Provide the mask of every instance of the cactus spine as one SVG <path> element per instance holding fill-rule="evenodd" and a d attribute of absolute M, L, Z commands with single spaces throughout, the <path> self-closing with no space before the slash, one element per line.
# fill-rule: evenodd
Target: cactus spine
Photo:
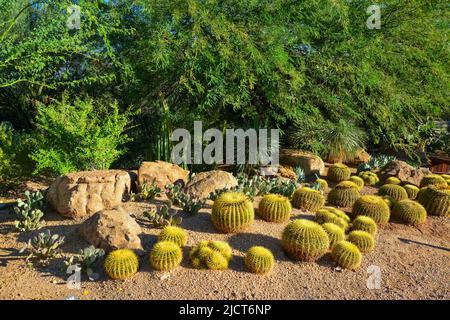
<path fill-rule="evenodd" d="M 298 219 L 288 224 L 284 230 L 282 236 L 282 246 L 287 255 L 294 259 L 305 261 L 314 261 L 324 255 L 329 247 L 329 241 L 328 236 L 324 229 L 318 224 L 312 221 L 302 219 Z"/>
<path fill-rule="evenodd" d="M 214 227 L 222 232 L 229 233 L 243 230 L 249 227 L 254 222 L 254 211 L 252 202 L 244 194 L 236 192 L 224 192 L 213 204 L 211 217 Z"/>
<path fill-rule="evenodd" d="M 420 204 L 414 201 L 409 199 L 405 199 L 396 203 L 393 208 L 393 213 L 394 217 L 395 217 L 401 221 L 406 224 L 413 225 L 417 225 L 425 222 L 427 215 L 425 208 Z"/>
<path fill-rule="evenodd" d="M 334 246 L 331 255 L 331 257 L 335 263 L 339 266 L 343 268 L 352 270 L 357 269 L 361 265 L 362 259 L 362 255 L 360 251 L 357 246 L 350 242 L 346 241 L 341 241 Z"/>
<path fill-rule="evenodd" d="M 329 238 L 330 244 L 330 249 L 332 249 L 335 244 L 345 239 L 345 233 L 343 229 L 337 225 L 333 223 L 326 223 L 322 224 L 323 229 L 327 232 Z"/>
<path fill-rule="evenodd" d="M 109 253 L 104 262 L 104 268 L 109 277 L 113 279 L 119 279 L 119 280 L 128 278 L 134 275 L 138 271 L 139 267 L 139 261 L 138 257 L 134 251 L 127 249 L 118 249 L 120 250 L 115 250 Z"/>
<path fill-rule="evenodd" d="M 336 182 L 340 182 L 349 179 L 351 175 L 351 171 L 350 170 L 346 165 L 339 163 L 335 164 L 334 164 L 329 168 L 327 176 L 330 181 Z"/>
<path fill-rule="evenodd" d="M 156 243 L 151 252 L 149 258 L 151 265 L 157 270 L 165 271 L 169 271 L 174 269 L 179 266 L 182 260 L 182 253 L 181 249 L 175 242 L 169 241 L 162 241 L 157 243 Z"/>
<path fill-rule="evenodd" d="M 378 194 L 382 196 L 387 196 L 385 195 L 392 197 L 395 201 L 399 201 L 408 198 L 408 195 L 406 191 L 402 186 L 391 184 L 384 184 L 379 190 Z"/>
<path fill-rule="evenodd" d="M 158 237 L 158 241 L 171 241 L 175 243 L 180 247 L 184 247 L 186 245 L 187 241 L 187 235 L 186 231 L 179 227 L 173 226 L 166 226 L 166 227 L 162 229 Z"/>
<path fill-rule="evenodd" d="M 336 185 L 334 189 L 331 190 L 328 196 L 328 202 L 333 205 L 340 207 L 351 207 L 354 203 L 360 196 L 358 188 L 356 184 L 350 181 L 343 181 Z"/>
<path fill-rule="evenodd" d="M 357 200 L 354 204 L 352 211 L 353 216 L 357 217 L 361 215 L 363 216 L 367 216 L 371 218 L 377 223 L 388 223 L 390 216 L 390 208 L 382 198 L 378 196 L 372 195 L 364 195 Z"/>
<path fill-rule="evenodd" d="M 317 210 L 323 206 L 325 202 L 325 199 L 321 192 L 307 187 L 303 187 L 296 190 L 293 196 L 292 200 L 292 204 L 295 208 L 309 211 L 313 212 Z"/>
<path fill-rule="evenodd" d="M 365 216 L 358 216 L 353 220 L 351 230 L 359 230 L 367 232 L 370 234 L 375 235 L 377 232 L 378 228 L 376 223 L 372 218 Z"/>
<path fill-rule="evenodd" d="M 259 205 L 257 213 L 260 217 L 266 221 L 278 223 L 287 221 L 290 217 L 292 212 L 292 207 L 288 198 L 281 195 L 275 194 L 269 194 L 264 196 Z"/>
<path fill-rule="evenodd" d="M 364 253 L 368 253 L 373 251 L 375 247 L 375 241 L 373 237 L 370 233 L 363 231 L 359 230 L 355 230 L 350 232 L 346 240 L 356 245 L 360 251 Z"/>
<path fill-rule="evenodd" d="M 189 254 L 190 259 L 193 266 L 198 269 L 224 270 L 228 268 L 228 265 L 232 258 L 232 250 L 230 246 L 225 242 L 221 241 L 200 241 L 196 246 L 192 248 Z"/>
<path fill-rule="evenodd" d="M 349 225 L 350 219 L 344 212 L 335 208 L 329 207 L 325 207 L 319 210 L 318 210 L 314 218 L 314 221 L 320 224 L 328 223 L 332 223 L 338 226 L 344 230 L 344 231 L 348 229 Z"/>
<path fill-rule="evenodd" d="M 379 179 L 376 173 L 369 171 L 362 171 L 364 172 L 360 172 L 358 176 L 362 178 L 364 180 L 364 184 L 368 186 L 372 186 L 378 183 L 379 181 Z"/>
<path fill-rule="evenodd" d="M 409 184 L 408 184 L 404 186 L 405 191 L 406 190 L 409 199 L 416 199 L 417 196 L 420 190 L 419 188 L 413 185 Z"/>
<path fill-rule="evenodd" d="M 245 265 L 250 272 L 260 274 L 265 274 L 270 273 L 273 268 L 274 264 L 274 257 L 271 251 L 261 246 L 252 246 L 248 251 L 245 257 L 244 262 Z"/>

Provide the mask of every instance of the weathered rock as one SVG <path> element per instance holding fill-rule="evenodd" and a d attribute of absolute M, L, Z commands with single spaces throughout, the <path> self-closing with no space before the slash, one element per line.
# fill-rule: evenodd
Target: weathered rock
<path fill-rule="evenodd" d="M 47 198 L 48 202 L 57 212 L 66 217 L 80 219 L 93 214 L 104 209 L 110 209 L 116 206 L 122 202 L 123 195 L 129 192 L 131 187 L 130 175 L 127 171 L 117 170 L 98 170 L 94 171 L 88 171 L 72 173 L 60 176 L 53 182 L 48 191 Z"/>
<path fill-rule="evenodd" d="M 354 157 L 351 161 L 347 161 L 344 163 L 350 164 L 354 164 L 354 165 L 362 163 L 368 163 L 371 157 L 370 154 L 365 151 L 365 150 L 361 148 L 357 151 L 356 152 Z"/>
<path fill-rule="evenodd" d="M 142 163 L 138 171 L 138 182 L 141 186 L 146 180 L 149 184 L 155 181 L 158 186 L 163 189 L 167 184 L 183 181 L 185 183 L 187 182 L 189 171 L 185 170 L 177 165 L 170 163 L 162 161 L 157 161 L 153 162 L 142 162 Z"/>
<path fill-rule="evenodd" d="M 280 149 L 280 163 L 286 165 L 294 167 L 299 166 L 305 171 L 305 175 L 309 175 L 316 174 L 321 175 L 324 173 L 325 167 L 323 160 L 319 157 L 315 155 L 310 152 L 301 150 L 293 149 Z"/>
<path fill-rule="evenodd" d="M 278 169 L 278 172 L 279 176 L 290 179 L 291 180 L 297 180 L 297 176 L 292 167 L 287 165 L 280 165 Z"/>
<path fill-rule="evenodd" d="M 212 170 L 214 171 L 202 172 L 196 174 L 186 186 L 187 191 L 193 195 L 200 198 L 207 198 L 211 193 L 218 189 L 229 188 L 234 187 L 238 185 L 236 178 L 230 173 L 224 171 L 218 170 Z"/>
<path fill-rule="evenodd" d="M 398 160 L 394 160 L 389 163 L 380 173 L 382 180 L 383 181 L 389 177 L 396 177 L 402 181 L 403 183 L 407 183 L 419 186 L 421 181 L 423 177 L 431 173 L 429 169 L 425 168 L 415 168 L 403 161 Z"/>
<path fill-rule="evenodd" d="M 137 222 L 126 212 L 120 207 L 113 208 L 115 209 L 99 211 L 83 222 L 79 229 L 80 235 L 90 244 L 108 251 L 118 249 L 142 249 L 141 241 L 139 237 L 142 231 Z"/>

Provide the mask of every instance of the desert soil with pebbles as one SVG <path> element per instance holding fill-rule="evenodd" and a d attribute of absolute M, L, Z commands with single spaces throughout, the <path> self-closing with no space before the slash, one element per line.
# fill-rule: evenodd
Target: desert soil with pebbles
<path fill-rule="evenodd" d="M 448 218 L 428 217 L 427 222 L 419 227 L 414 227 L 391 223 L 381 227 L 376 237 L 376 248 L 374 252 L 364 255 L 361 268 L 355 271 L 342 270 L 335 267 L 328 254 L 314 263 L 296 262 L 289 260 L 282 250 L 280 238 L 286 223 L 278 224 L 268 223 L 257 218 L 251 229 L 239 234 L 222 234 L 215 231 L 210 220 L 210 205 L 194 217 L 183 216 L 182 226 L 189 234 L 188 246 L 184 249 L 185 256 L 181 267 L 169 273 L 152 270 L 148 261 L 148 253 L 155 242 L 159 229 L 148 228 L 143 217 L 143 212 L 156 205 L 160 200 L 145 203 L 127 202 L 122 206 L 137 219 L 143 230 L 142 242 L 146 252 L 142 253 L 140 271 L 130 279 L 119 281 L 109 280 L 102 270 L 95 282 L 84 278 L 79 289 L 71 289 L 66 284 L 67 277 L 62 268 L 64 260 L 88 245 L 77 233 L 79 222 L 63 219 L 54 213 L 47 213 L 44 218 L 46 222 L 43 228 L 66 236 L 62 256 L 53 260 L 46 266 L 37 265 L 33 268 L 27 266 L 24 256 L 18 252 L 32 234 L 19 233 L 14 230 L 14 214 L 0 210 L 0 299 L 239 299 L 450 299 L 450 222 Z M 190 248 L 199 240 L 227 240 L 232 247 L 234 256 L 228 271 L 197 270 L 191 267 L 187 255 Z M 272 273 L 264 277 L 247 272 L 243 265 L 243 258 L 247 250 L 253 245 L 261 245 L 271 249 L 276 259 L 276 265 Z M 369 289 L 367 283 L 375 276 L 370 266 L 378 266 L 381 273 L 380 287 Z M 314 214 L 295 210 L 292 219 L 302 218 L 311 219 Z M 362 194 L 376 193 L 376 188 L 364 187 Z M 259 199 L 254 199 L 256 208 Z"/>

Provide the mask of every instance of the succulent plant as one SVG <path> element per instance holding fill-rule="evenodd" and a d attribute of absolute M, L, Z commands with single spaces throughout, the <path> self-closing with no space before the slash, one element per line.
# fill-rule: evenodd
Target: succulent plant
<path fill-rule="evenodd" d="M 376 235 L 378 228 L 376 223 L 372 218 L 365 216 L 359 216 L 354 219 L 352 223 L 351 230 L 359 230 L 367 232 L 372 235 Z"/>
<path fill-rule="evenodd" d="M 328 183 L 325 179 L 317 178 L 315 182 L 320 184 L 322 192 L 323 191 L 327 191 L 328 189 Z"/>
<path fill-rule="evenodd" d="M 394 204 L 393 211 L 393 216 L 401 221 L 406 224 L 413 225 L 417 225 L 426 222 L 427 213 L 424 207 L 419 203 L 409 199 L 405 199 L 398 202 Z"/>
<path fill-rule="evenodd" d="M 323 195 L 320 191 L 316 190 L 306 187 L 302 187 L 297 189 L 294 194 L 292 200 L 292 204 L 295 208 L 300 209 L 307 210 L 313 212 L 317 210 L 323 206 L 325 202 L 325 199 Z"/>
<path fill-rule="evenodd" d="M 345 239 L 345 233 L 343 229 L 339 226 L 333 223 L 331 223 L 327 222 L 327 223 L 322 224 L 322 228 L 327 232 L 329 238 L 330 244 L 330 249 L 332 249 L 335 244 Z"/>
<path fill-rule="evenodd" d="M 429 187 L 424 196 L 423 205 L 429 215 L 442 216 L 446 217 L 450 216 L 450 189 L 438 189 L 434 187 Z"/>
<path fill-rule="evenodd" d="M 178 202 L 181 207 L 182 207 L 183 211 L 189 214 L 194 215 L 198 214 L 199 210 L 203 207 L 206 201 L 197 197 L 195 197 L 192 195 L 188 193 L 181 192 L 178 197 Z"/>
<path fill-rule="evenodd" d="M 381 186 L 378 192 L 379 196 L 387 196 L 385 195 L 392 197 L 395 201 L 399 201 L 408 198 L 408 195 L 406 191 L 402 186 L 391 184 L 386 184 L 382 186 Z"/>
<path fill-rule="evenodd" d="M 358 164 L 357 168 L 357 172 L 358 174 L 362 172 L 369 171 L 373 168 L 368 164 L 370 163 L 361 163 L 359 164 Z"/>
<path fill-rule="evenodd" d="M 156 196 L 160 196 L 162 191 L 160 187 L 157 185 L 156 180 L 153 180 L 151 184 L 150 185 L 146 179 L 142 184 L 138 186 L 138 194 L 136 195 L 132 194 L 131 199 L 134 201 L 141 201 L 154 199 Z"/>
<path fill-rule="evenodd" d="M 64 243 L 65 238 L 57 234 L 52 235 L 50 231 L 46 230 L 48 231 L 40 233 L 32 238 L 28 242 L 19 252 L 22 253 L 28 250 L 28 255 L 26 259 L 28 261 L 31 259 L 35 259 L 44 262 L 54 257 L 59 254 L 60 250 L 60 246 Z"/>
<path fill-rule="evenodd" d="M 288 198 L 284 196 L 276 194 L 269 194 L 264 196 L 260 202 L 257 213 L 260 217 L 266 221 L 270 222 L 274 222 L 278 223 L 288 221 L 292 213 L 292 208 L 290 202 Z"/>
<path fill-rule="evenodd" d="M 101 258 L 105 255 L 105 251 L 100 248 L 96 248 L 92 245 L 80 250 L 79 254 L 71 257 L 64 262 L 66 269 L 74 265 L 79 266 L 82 272 L 86 274 L 91 280 L 95 279 L 92 277 L 97 269 Z"/>
<path fill-rule="evenodd" d="M 360 230 L 355 230 L 353 231 L 352 231 L 348 234 L 347 241 L 352 243 L 356 245 L 360 251 L 364 253 L 368 253 L 373 251 L 375 247 L 375 242 L 374 238 L 370 233 Z"/>
<path fill-rule="evenodd" d="M 297 190 L 298 186 L 296 182 L 289 179 L 284 180 L 279 178 L 274 178 L 274 184 L 271 190 L 270 189 L 270 193 L 279 194 L 284 196 L 290 199 L 295 191 Z"/>
<path fill-rule="evenodd" d="M 212 209 L 211 217 L 213 224 L 219 231 L 227 233 L 240 231 L 249 227 L 254 222 L 254 211 L 252 202 L 250 201 L 248 197 L 241 193 L 235 192 L 228 192 L 221 195 L 214 203 Z"/>
<path fill-rule="evenodd" d="M 350 181 L 356 184 L 357 185 L 359 190 L 360 190 L 364 187 L 365 183 L 363 179 L 361 177 L 357 176 L 352 176 L 349 178 L 349 182 Z"/>
<path fill-rule="evenodd" d="M 230 246 L 225 242 L 221 241 L 200 241 L 196 246 L 192 248 L 189 254 L 190 259 L 192 264 L 194 268 L 201 269 L 223 270 L 228 268 L 228 265 L 232 258 L 232 250 Z"/>
<path fill-rule="evenodd" d="M 173 214 L 170 213 L 170 209 L 172 205 L 170 201 L 161 207 L 159 214 L 156 210 L 146 211 L 145 210 L 144 215 L 148 220 L 150 225 L 156 228 L 162 228 L 168 226 L 176 226 L 180 225 L 182 221 L 182 217 L 177 217 Z"/>
<path fill-rule="evenodd" d="M 346 241 L 341 241 L 334 246 L 331 255 L 332 260 L 339 266 L 343 268 L 353 270 L 359 268 L 361 264 L 362 260 L 362 255 L 360 251 L 357 246 L 350 242 Z"/>
<path fill-rule="evenodd" d="M 426 205 L 427 200 L 429 199 L 431 187 L 422 187 L 424 188 L 420 188 L 415 200 L 421 204 L 425 207 Z"/>
<path fill-rule="evenodd" d="M 183 192 L 184 194 L 183 187 L 179 184 L 167 184 L 165 187 L 165 191 L 166 195 L 171 202 L 176 205 L 180 205 L 180 196 Z"/>
<path fill-rule="evenodd" d="M 297 179 L 297 183 L 303 183 L 306 179 L 306 175 L 302 167 L 298 166 L 297 165 L 294 169 L 294 171 L 296 175 Z"/>
<path fill-rule="evenodd" d="M 179 266 L 182 260 L 183 256 L 181 248 L 174 242 L 170 241 L 161 241 L 156 243 L 151 252 L 149 258 L 150 263 L 155 270 L 166 271 L 170 271 L 174 269 Z"/>
<path fill-rule="evenodd" d="M 15 212 L 18 219 L 15 223 L 17 229 L 22 232 L 26 232 L 39 229 L 42 225 L 41 220 L 44 214 L 41 209 L 45 208 L 44 207 L 44 197 L 40 191 L 33 192 L 27 191 L 24 192 L 25 198 L 25 202 L 21 199 L 17 199 L 17 204 L 14 208 L 14 212 Z"/>
<path fill-rule="evenodd" d="M 447 183 L 443 177 L 436 174 L 432 174 L 427 176 L 426 176 L 421 180 L 420 185 L 421 189 L 423 187 L 434 186 L 438 188 L 445 188 L 447 187 Z"/>
<path fill-rule="evenodd" d="M 328 196 L 328 203 L 340 207 L 351 207 L 354 203 L 360 196 L 358 188 L 356 184 L 350 181 L 342 181 L 335 186 L 335 188 L 331 190 Z"/>
<path fill-rule="evenodd" d="M 335 208 L 329 207 L 325 207 L 317 211 L 314 217 L 314 221 L 320 224 L 328 223 L 332 223 L 335 224 L 344 230 L 344 231 L 348 229 L 350 220 L 348 216 L 342 211 Z"/>
<path fill-rule="evenodd" d="M 379 181 L 379 179 L 376 173 L 369 171 L 363 171 L 365 172 L 361 172 L 357 175 L 360 177 L 364 180 L 364 184 L 367 186 L 372 186 L 378 183 Z"/>
<path fill-rule="evenodd" d="M 396 201 L 391 196 L 385 195 L 380 197 L 383 199 L 383 200 L 389 207 L 391 209 Z"/>
<path fill-rule="evenodd" d="M 274 257 L 271 251 L 261 246 L 252 246 L 248 251 L 245 256 L 244 263 L 248 270 L 253 273 L 262 274 L 266 274 L 271 272 L 273 268 L 274 264 Z"/>
<path fill-rule="evenodd" d="M 390 216 L 390 209 L 386 202 L 380 197 L 375 195 L 363 195 L 354 203 L 352 211 L 353 216 L 356 217 L 361 215 L 369 217 L 373 219 L 377 223 L 388 223 Z"/>
<path fill-rule="evenodd" d="M 407 193 L 409 199 L 416 199 L 417 196 L 420 190 L 418 187 L 410 184 L 406 184 L 408 185 L 403 186 Z"/>
<path fill-rule="evenodd" d="M 388 184 L 401 185 L 401 180 L 396 177 L 388 177 L 384 182 L 384 184 Z"/>
<path fill-rule="evenodd" d="M 325 254 L 329 247 L 329 239 L 325 230 L 317 223 L 309 220 L 301 219 L 297 219 L 286 226 L 282 235 L 282 246 L 287 255 L 293 259 L 305 261 L 312 261 L 316 260 Z"/>
<path fill-rule="evenodd" d="M 327 178 L 331 181 L 335 182 L 339 182 L 350 179 L 351 173 L 351 172 L 349 168 L 345 165 L 340 163 L 336 163 L 331 166 L 328 171 Z"/>
<path fill-rule="evenodd" d="M 161 231 L 158 237 L 158 241 L 169 241 L 173 242 L 179 246 L 179 247 L 183 247 L 186 245 L 187 241 L 187 235 L 186 231 L 179 227 L 175 226 L 165 226 Z"/>
<path fill-rule="evenodd" d="M 109 253 L 104 262 L 104 267 L 105 271 L 110 278 L 119 280 L 128 278 L 136 274 L 139 268 L 139 261 L 138 257 L 135 252 L 129 249 L 119 249 L 113 251 Z"/>

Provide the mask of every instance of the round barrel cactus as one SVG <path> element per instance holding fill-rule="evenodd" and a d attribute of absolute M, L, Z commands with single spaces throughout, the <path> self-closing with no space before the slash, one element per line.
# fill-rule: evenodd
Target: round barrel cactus
<path fill-rule="evenodd" d="M 388 184 L 401 185 L 401 180 L 396 177 L 389 177 L 385 180 L 384 184 Z"/>
<path fill-rule="evenodd" d="M 350 179 L 351 173 L 351 172 L 349 168 L 345 165 L 340 163 L 336 163 L 331 166 L 328 170 L 327 178 L 331 181 L 335 182 L 339 182 Z"/>
<path fill-rule="evenodd" d="M 161 231 L 158 237 L 158 241 L 171 241 L 175 243 L 180 247 L 182 247 L 186 245 L 187 241 L 187 235 L 186 231 L 179 227 L 173 226 L 165 226 Z"/>
<path fill-rule="evenodd" d="M 139 261 L 138 257 L 134 251 L 127 249 L 118 249 L 120 250 L 115 250 L 109 253 L 104 262 L 104 267 L 105 271 L 110 278 L 119 280 L 128 278 L 134 275 L 138 271 L 139 267 Z"/>
<path fill-rule="evenodd" d="M 320 184 L 321 188 L 323 191 L 327 191 L 328 189 L 328 182 L 324 179 L 319 178 L 315 180 L 317 181 L 316 182 Z"/>
<path fill-rule="evenodd" d="M 228 268 L 228 265 L 232 258 L 232 250 L 228 243 L 221 241 L 200 241 L 196 246 L 192 248 L 189 254 L 189 257 L 194 268 L 201 269 L 224 270 Z"/>
<path fill-rule="evenodd" d="M 326 223 L 322 224 L 323 229 L 327 232 L 329 239 L 330 245 L 330 249 L 332 249 L 335 244 L 345 239 L 345 233 L 343 229 L 337 225 L 333 223 Z"/>
<path fill-rule="evenodd" d="M 393 216 L 401 221 L 406 224 L 413 225 L 417 225 L 426 222 L 427 213 L 424 207 L 419 203 L 409 199 L 405 199 L 398 202 L 394 204 L 393 211 Z"/>
<path fill-rule="evenodd" d="M 408 198 L 408 195 L 406 191 L 402 186 L 391 184 L 386 184 L 382 186 L 381 186 L 378 192 L 379 196 L 387 196 L 385 195 L 392 197 L 395 201 L 399 201 Z"/>
<path fill-rule="evenodd" d="M 374 195 L 365 195 L 357 199 L 353 206 L 352 213 L 354 217 L 360 216 L 360 215 L 369 217 L 373 219 L 377 223 L 388 223 L 390 216 L 390 208 L 382 198 L 378 196 Z"/>
<path fill-rule="evenodd" d="M 260 274 L 265 274 L 269 273 L 273 269 L 274 263 L 274 257 L 271 251 L 261 246 L 252 246 L 248 251 L 245 257 L 244 262 L 245 265 L 250 272 Z"/>
<path fill-rule="evenodd" d="M 329 239 L 327 234 L 323 228 L 318 224 L 312 221 L 303 219 L 298 219 L 288 224 L 284 230 L 282 236 L 282 246 L 287 255 L 293 259 L 305 261 L 312 261 L 316 260 L 325 254 L 329 247 Z"/>
<path fill-rule="evenodd" d="M 351 231 L 348 235 L 347 240 L 348 241 L 356 245 L 360 251 L 364 253 L 368 253 L 373 251 L 375 247 L 375 241 L 373 236 L 369 233 L 364 231 L 358 230 L 353 230 L 355 231 Z"/>
<path fill-rule="evenodd" d="M 276 194 L 269 194 L 264 196 L 260 202 L 257 213 L 259 217 L 260 217 L 266 221 L 278 223 L 288 221 L 292 213 L 292 207 L 290 202 L 288 198 L 284 196 Z"/>
<path fill-rule="evenodd" d="M 349 178 L 349 182 L 350 181 L 356 184 L 357 185 L 359 190 L 361 190 L 364 186 L 365 185 L 364 181 L 361 177 L 357 176 L 352 176 Z"/>
<path fill-rule="evenodd" d="M 249 227 L 254 222 L 254 211 L 252 202 L 250 201 L 248 197 L 241 193 L 235 192 L 225 192 L 213 203 L 211 216 L 214 227 L 222 232 L 228 233 L 241 231 Z"/>
<path fill-rule="evenodd" d="M 435 174 L 431 174 L 431 175 L 426 176 L 421 180 L 420 185 L 421 189 L 423 187 L 434 186 L 439 189 L 448 187 L 447 186 L 447 183 L 443 177 L 439 175 Z"/>
<path fill-rule="evenodd" d="M 406 184 L 408 185 L 403 186 L 407 193 L 409 199 L 416 199 L 417 196 L 420 190 L 418 187 L 410 184 Z"/>
<path fill-rule="evenodd" d="M 183 256 L 181 248 L 174 242 L 170 241 L 161 241 L 156 243 L 151 252 L 149 258 L 151 265 L 157 270 L 165 271 L 169 271 L 174 269 L 180 265 Z"/>
<path fill-rule="evenodd" d="M 378 228 L 376 223 L 372 218 L 365 216 L 359 216 L 354 219 L 352 223 L 351 230 L 359 230 L 367 232 L 373 235 L 377 233 Z"/>
<path fill-rule="evenodd" d="M 345 231 L 346 230 L 347 230 L 349 226 L 350 218 L 342 211 L 335 208 L 329 207 L 325 207 L 317 211 L 314 217 L 314 221 L 322 225 L 322 224 L 327 223 L 332 223 L 338 226 Z"/>
<path fill-rule="evenodd" d="M 330 192 L 328 196 L 328 203 L 340 207 L 349 207 L 353 206 L 354 202 L 360 197 L 360 193 L 356 184 L 350 181 L 343 181 L 338 184 Z"/>
<path fill-rule="evenodd" d="M 361 264 L 362 260 L 362 255 L 360 251 L 357 246 L 350 242 L 346 241 L 341 241 L 334 246 L 331 255 L 332 260 L 339 266 L 343 268 L 353 270 L 359 268 Z"/>
<path fill-rule="evenodd" d="M 313 212 L 317 210 L 323 206 L 325 202 L 325 199 L 321 192 L 307 187 L 303 187 L 296 190 L 293 196 L 292 200 L 292 204 L 295 208 L 309 211 Z"/>
<path fill-rule="evenodd" d="M 364 180 L 364 184 L 367 186 L 371 186 L 376 185 L 379 181 L 379 179 L 376 173 L 369 171 L 364 171 L 362 172 L 361 172 L 357 175 L 360 177 Z"/>
<path fill-rule="evenodd" d="M 450 215 L 450 189 L 438 189 L 434 187 L 430 187 L 425 196 L 424 203 L 424 207 L 429 215 L 449 217 Z"/>

